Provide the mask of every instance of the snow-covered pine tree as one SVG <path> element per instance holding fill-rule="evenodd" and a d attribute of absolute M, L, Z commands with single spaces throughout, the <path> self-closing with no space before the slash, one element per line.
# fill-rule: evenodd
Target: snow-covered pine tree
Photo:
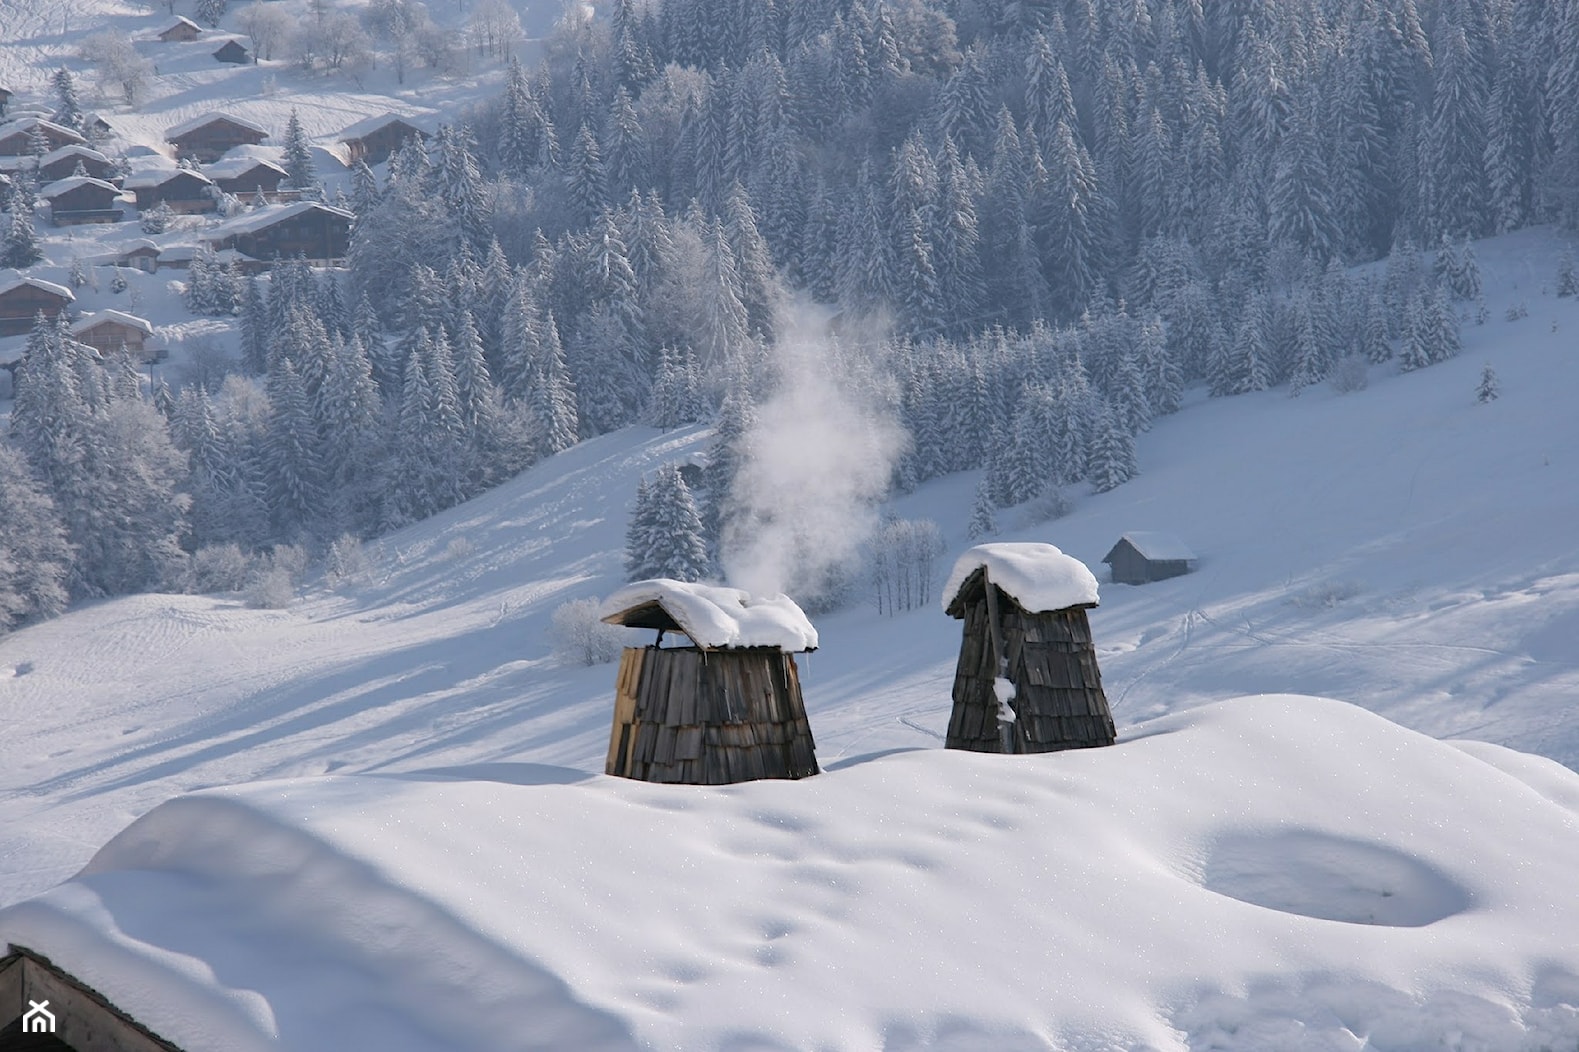
<path fill-rule="evenodd" d="M 293 362 L 287 357 L 281 357 L 271 370 L 268 378 L 269 418 L 264 444 L 264 467 L 266 490 L 277 535 L 287 539 L 311 534 L 326 512 L 326 495 L 321 444 L 311 409 L 311 401 Z"/>
<path fill-rule="evenodd" d="M 293 108 L 288 119 L 283 146 L 283 165 L 287 174 L 285 182 L 290 187 L 301 191 L 308 196 L 316 196 L 322 193 L 318 184 L 316 169 L 309 142 L 301 123 L 298 110 Z"/>
<path fill-rule="evenodd" d="M 531 395 L 532 413 L 537 425 L 541 456 L 549 456 L 569 448 L 578 440 L 580 429 L 577 393 L 563 350 L 554 316 L 551 312 L 543 318 L 540 363 Z"/>
<path fill-rule="evenodd" d="M 1400 371 L 1411 371 L 1426 367 L 1434 361 L 1431 339 L 1431 326 L 1428 317 L 1428 306 L 1429 292 L 1418 292 L 1410 301 L 1405 318 L 1404 331 L 1399 358 Z"/>
<path fill-rule="evenodd" d="M 64 527 L 49 492 L 30 474 L 25 458 L 8 443 L 0 442 L 0 634 L 31 621 L 53 616 L 63 610 L 68 596 L 64 586 L 71 558 Z"/>
<path fill-rule="evenodd" d="M 1484 367 L 1477 388 L 1476 395 L 1478 403 L 1484 404 L 1497 399 L 1500 395 L 1500 384 L 1497 376 L 1491 365 L 1487 363 Z"/>
<path fill-rule="evenodd" d="M 10 213 L 6 236 L 0 244 L 0 266 L 21 269 L 31 266 L 45 258 L 36 232 L 31 193 L 25 191 L 19 182 L 12 185 L 8 207 Z"/>
<path fill-rule="evenodd" d="M 196 19 L 212 28 L 217 28 L 228 7 L 228 0 L 195 0 L 193 11 Z"/>
<path fill-rule="evenodd" d="M 52 75 L 51 83 L 61 106 L 53 118 L 53 122 L 81 133 L 83 128 L 84 116 L 76 90 L 75 80 L 68 68 L 62 67 Z"/>
<path fill-rule="evenodd" d="M 1576 263 L 1574 253 L 1570 250 L 1565 250 L 1559 260 L 1556 276 L 1556 289 L 1558 297 L 1570 297 L 1579 295 L 1579 267 Z"/>
<path fill-rule="evenodd" d="M 702 525 L 695 501 L 677 465 L 670 464 L 660 469 L 655 478 L 652 490 L 654 544 L 651 557 L 659 576 L 684 581 L 699 581 L 707 578 L 711 570 L 711 562 L 703 535 Z"/>
<path fill-rule="evenodd" d="M 649 579 L 660 576 L 655 570 L 652 559 L 653 545 L 652 535 L 654 514 L 652 493 L 647 478 L 639 478 L 633 505 L 627 521 L 625 537 L 624 568 L 627 582 Z"/>
<path fill-rule="evenodd" d="M 984 536 L 989 536 L 997 533 L 996 509 L 987 480 L 983 478 L 976 488 L 971 515 L 966 533 L 970 540 L 974 541 Z"/>
<path fill-rule="evenodd" d="M 1124 427 L 1117 414 L 1111 406 L 1104 405 L 1098 414 L 1088 468 L 1088 476 L 1094 492 L 1106 492 L 1130 480 L 1138 474 L 1133 437 Z"/>

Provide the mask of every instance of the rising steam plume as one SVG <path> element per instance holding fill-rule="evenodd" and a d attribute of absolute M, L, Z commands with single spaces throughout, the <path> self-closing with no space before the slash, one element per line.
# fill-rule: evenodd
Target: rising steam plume
<path fill-rule="evenodd" d="M 876 505 L 887 492 L 896 462 L 908 446 L 908 438 L 868 359 L 847 351 L 828 333 L 825 319 L 804 308 L 788 319 L 773 353 L 775 375 L 770 397 L 756 408 L 756 422 L 743 438 L 740 465 L 730 495 L 735 510 L 723 537 L 721 559 L 728 582 L 753 594 L 786 593 L 803 601 L 826 600 L 854 564 L 877 523 Z"/>

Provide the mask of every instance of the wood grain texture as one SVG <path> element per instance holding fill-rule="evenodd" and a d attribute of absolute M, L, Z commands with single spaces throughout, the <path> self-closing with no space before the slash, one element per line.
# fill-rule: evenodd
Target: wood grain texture
<path fill-rule="evenodd" d="M 616 679 L 616 693 L 606 772 L 612 775 L 673 784 L 722 784 L 768 778 L 796 779 L 819 773 L 794 656 L 773 648 L 717 649 L 644 647 L 625 649 Z"/>

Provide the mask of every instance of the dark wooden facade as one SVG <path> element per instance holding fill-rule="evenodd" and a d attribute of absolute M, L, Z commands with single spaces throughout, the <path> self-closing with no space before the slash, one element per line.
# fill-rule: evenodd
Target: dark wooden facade
<path fill-rule="evenodd" d="M 1101 681 L 1085 606 L 1040 613 L 1030 612 L 988 580 L 980 568 L 964 583 L 947 612 L 965 622 L 953 689 L 953 705 L 945 747 L 972 751 L 1037 753 L 1114 744 L 1117 735 Z M 999 675 L 999 647 L 1003 658 L 1003 676 L 1014 685 L 1015 695 L 1010 704 L 1016 719 L 1001 725 L 994 684 Z"/>
<path fill-rule="evenodd" d="M 172 24 L 157 34 L 159 40 L 166 43 L 175 42 L 185 42 L 198 39 L 202 34 L 203 30 L 197 23 L 183 16 L 177 16 Z"/>
<path fill-rule="evenodd" d="M 0 1049 L 35 1052 L 180 1052 L 179 1048 L 152 1032 L 113 1004 L 106 997 L 60 969 L 46 957 L 26 948 L 10 946 L 0 958 Z"/>
<path fill-rule="evenodd" d="M 0 128 L 0 156 L 27 156 L 34 152 L 31 134 L 35 126 L 41 131 L 50 151 L 66 146 L 85 144 L 85 138 L 72 130 L 45 120 L 27 117 Z"/>
<path fill-rule="evenodd" d="M 205 163 L 217 160 L 235 146 L 260 144 L 269 137 L 267 132 L 222 115 L 215 115 L 197 125 L 179 126 L 166 134 L 166 141 L 174 146 L 179 158 L 191 157 Z"/>
<path fill-rule="evenodd" d="M 119 188 L 97 180 L 85 179 L 75 186 L 48 197 L 51 213 L 51 222 L 57 226 L 97 223 L 119 223 L 123 211 L 116 205 L 120 194 Z"/>
<path fill-rule="evenodd" d="M 359 160 L 371 165 L 385 161 L 409 139 L 426 140 L 427 134 L 416 126 L 402 119 L 394 117 L 363 133 L 349 134 L 363 125 L 354 125 L 343 134 L 340 141 L 347 146 L 349 164 L 354 164 Z"/>
<path fill-rule="evenodd" d="M 260 190 L 267 196 L 277 195 L 280 183 L 287 175 L 283 169 L 269 161 L 258 159 L 245 167 L 226 166 L 223 176 L 214 170 L 207 173 L 219 190 L 240 198 L 255 194 Z"/>
<path fill-rule="evenodd" d="M 79 163 L 88 177 L 106 181 L 114 181 L 115 167 L 109 159 L 99 152 L 87 147 L 74 145 L 59 149 L 46 156 L 39 168 L 38 182 L 54 181 L 74 176 Z"/>
<path fill-rule="evenodd" d="M 211 191 L 213 183 L 201 174 L 186 170 L 177 170 L 158 183 L 138 183 L 134 188 L 137 211 L 144 211 L 165 202 L 173 211 L 182 214 L 199 214 L 217 210 L 217 202 Z"/>
<path fill-rule="evenodd" d="M 714 785 L 769 778 L 796 779 L 818 774 L 814 743 L 806 715 L 794 656 L 776 648 L 703 649 L 695 647 L 663 648 L 652 646 L 624 650 L 617 680 L 615 708 L 606 768 L 608 774 L 655 782 Z"/>
<path fill-rule="evenodd" d="M 31 331 L 36 315 L 42 312 L 46 318 L 53 319 L 69 307 L 73 300 L 69 292 L 64 295 L 38 283 L 22 280 L 0 291 L 0 336 L 22 335 Z"/>
<path fill-rule="evenodd" d="M 217 249 L 233 249 L 256 260 L 271 261 L 301 257 L 311 261 L 332 262 L 344 259 L 348 252 L 352 214 L 314 202 L 286 206 L 278 219 L 226 235 L 222 228 L 215 233 L 221 236 L 212 242 Z"/>
<path fill-rule="evenodd" d="M 220 62 L 234 64 L 246 64 L 251 62 L 251 55 L 247 48 L 238 41 L 230 39 L 213 53 L 213 57 Z"/>
<path fill-rule="evenodd" d="M 1162 558 L 1147 550 L 1143 542 L 1139 544 L 1126 535 L 1114 546 L 1102 561 L 1110 566 L 1111 578 L 1116 583 L 1143 584 L 1183 575 L 1193 571 L 1197 559 L 1181 551 L 1171 551 L 1163 553 L 1174 557 Z"/>
<path fill-rule="evenodd" d="M 8 106 L 14 94 L 10 89 L 0 85 L 0 118 L 4 118 Z"/>

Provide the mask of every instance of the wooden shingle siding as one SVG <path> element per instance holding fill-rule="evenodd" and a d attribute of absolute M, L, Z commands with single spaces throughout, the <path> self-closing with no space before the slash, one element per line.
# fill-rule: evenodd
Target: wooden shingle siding
<path fill-rule="evenodd" d="M 1114 744 L 1116 734 L 1108 703 L 1103 690 L 1086 612 L 1079 607 L 1045 613 L 1029 613 L 999 590 L 997 603 L 1008 678 L 1017 688 L 1011 706 L 1018 717 L 1013 725 L 1016 752 L 1044 752 Z M 964 631 L 953 690 L 953 706 L 945 746 L 980 752 L 1004 752 L 997 715 L 999 707 L 993 686 L 997 673 L 984 588 L 964 603 Z"/>
<path fill-rule="evenodd" d="M 616 698 L 606 768 L 608 774 L 648 781 L 681 784 L 723 784 L 767 778 L 796 779 L 819 773 L 793 655 L 774 648 L 719 649 L 635 647 L 624 650 L 616 684 Z"/>

